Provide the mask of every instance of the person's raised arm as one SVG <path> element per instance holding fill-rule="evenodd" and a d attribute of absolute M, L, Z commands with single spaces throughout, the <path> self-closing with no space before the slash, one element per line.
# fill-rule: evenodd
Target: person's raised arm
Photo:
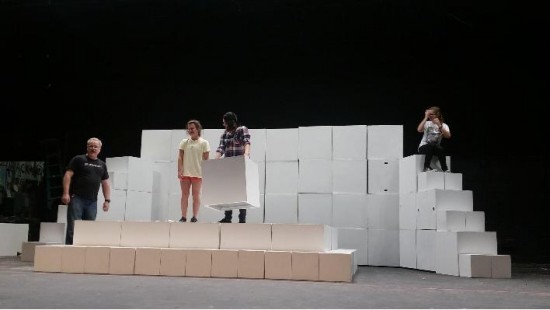
<path fill-rule="evenodd" d="M 425 115 L 421 122 L 419 124 L 417 128 L 417 131 L 420 133 L 424 132 L 425 122 L 427 121 L 428 117 L 428 116 L 430 112 L 431 111 L 427 110 L 425 111 Z"/>

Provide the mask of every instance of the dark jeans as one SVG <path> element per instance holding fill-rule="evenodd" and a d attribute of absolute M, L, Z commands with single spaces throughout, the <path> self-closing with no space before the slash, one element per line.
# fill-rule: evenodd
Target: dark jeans
<path fill-rule="evenodd" d="M 241 223 L 245 223 L 246 221 L 246 214 L 247 210 L 245 209 L 239 209 L 239 222 Z M 232 218 L 232 216 L 233 210 L 226 210 L 225 213 L 225 219 L 231 220 Z"/>
<path fill-rule="evenodd" d="M 96 219 L 97 211 L 97 200 L 90 200 L 74 195 L 73 195 L 70 202 L 68 206 L 67 215 L 67 223 L 66 240 L 66 244 L 73 244 L 74 224 L 75 220 L 88 220 L 93 221 Z"/>
<path fill-rule="evenodd" d="M 443 171 L 447 171 L 448 169 L 446 161 L 446 156 L 443 148 L 439 145 L 429 144 L 425 144 L 419 148 L 419 153 L 425 155 L 424 165 L 424 169 L 430 167 L 431 159 L 432 161 L 433 155 L 437 157 L 440 163 L 441 167 Z"/>

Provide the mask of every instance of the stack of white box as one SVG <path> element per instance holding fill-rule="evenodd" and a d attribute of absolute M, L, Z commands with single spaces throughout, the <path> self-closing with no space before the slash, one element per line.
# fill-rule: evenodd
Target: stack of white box
<path fill-rule="evenodd" d="M 507 259 L 496 255 L 496 233 L 484 232 L 484 213 L 473 211 L 471 191 L 462 191 L 462 175 L 458 173 L 421 173 L 423 155 L 414 155 L 403 158 L 403 125 L 351 125 L 347 126 L 318 126 L 276 129 L 251 129 L 251 160 L 257 163 L 260 199 L 260 207 L 248 209 L 247 223 L 312 224 L 328 225 L 335 229 L 339 249 L 356 249 L 357 265 L 398 266 L 433 271 L 440 273 L 466 276 L 467 272 L 459 273 L 459 266 L 469 263 L 474 277 L 479 268 L 471 265 L 483 260 L 478 255 L 490 255 L 497 263 Z M 181 216 L 180 206 L 181 192 L 177 175 L 177 158 L 179 141 L 188 136 L 186 130 L 144 130 L 142 136 L 141 159 L 152 161 L 153 169 L 152 200 L 149 220 L 178 220 Z M 442 252 L 436 256 L 438 240 L 447 233 L 456 236 L 456 244 L 462 246 L 456 260 L 450 264 L 443 253 L 452 253 L 440 244 L 439 248 Z M 479 253 L 464 244 L 465 232 L 494 237 L 493 244 Z M 203 129 L 202 137 L 209 141 L 211 149 L 210 158 L 214 158 L 219 139 L 224 129 Z M 199 223 L 215 223 L 223 216 L 219 210 L 201 207 Z M 132 177 L 119 170 L 113 170 L 107 159 L 113 181 Z M 251 192 L 244 186 L 239 186 L 242 195 L 249 197 Z M 135 220 L 139 218 L 112 217 L 108 219 Z M 118 213 L 113 202 L 111 212 Z M 210 197 L 206 195 L 201 198 L 207 202 Z M 476 254 L 476 257 L 459 257 Z"/>
<path fill-rule="evenodd" d="M 485 221 L 484 212 L 473 211 L 473 195 L 472 191 L 462 189 L 462 173 L 448 173 L 432 171 L 428 172 L 422 172 L 424 155 L 412 155 L 400 160 L 400 202 L 399 206 L 400 238 L 400 266 L 405 267 L 433 271 L 437 273 L 466 277 L 480 277 L 509 278 L 511 274 L 511 261 L 509 255 L 498 255 L 496 232 L 485 232 Z M 451 158 L 447 157 L 448 166 Z M 436 165 L 435 158 L 432 166 Z"/>
<path fill-rule="evenodd" d="M 75 221 L 74 245 L 47 245 L 37 246 L 34 270 L 42 272 L 82 273 L 103 274 L 184 276 L 199 277 L 254 278 L 344 282 L 351 282 L 357 269 L 355 250 L 333 249 L 335 238 L 331 229 L 325 225 L 252 223 L 246 225 L 206 223 L 149 222 L 114 221 Z"/>
<path fill-rule="evenodd" d="M 111 193 L 111 200 L 109 212 L 104 212 L 101 207 L 104 200 L 102 188 L 98 195 L 98 211 L 96 219 L 100 221 L 109 220 L 136 220 L 149 221 L 155 218 L 158 211 L 153 204 L 154 198 L 157 194 L 153 185 L 156 174 L 153 169 L 153 163 L 151 159 L 128 156 L 107 158 L 106 162 L 110 177 Z"/>

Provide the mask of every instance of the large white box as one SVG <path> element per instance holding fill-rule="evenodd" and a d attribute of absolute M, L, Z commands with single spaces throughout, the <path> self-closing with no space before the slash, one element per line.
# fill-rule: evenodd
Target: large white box
<path fill-rule="evenodd" d="M 125 156 L 121 157 L 110 157 L 106 158 L 106 164 L 109 171 L 127 172 L 127 186 L 128 190 L 148 192 L 152 192 L 153 184 L 153 160 L 146 158 L 141 158 L 129 156 Z"/>
<path fill-rule="evenodd" d="M 367 145 L 367 159 L 383 159 L 387 160 L 392 159 L 399 159 L 403 157 L 403 125 L 369 125 L 367 128 L 367 134 L 368 138 Z"/>
<path fill-rule="evenodd" d="M 348 126 L 332 126 L 332 137 L 333 135 L 332 146 L 333 150 L 332 157 L 334 159 L 367 160 L 367 125 L 350 125 Z"/>
<path fill-rule="evenodd" d="M 73 243 L 74 245 L 97 246 L 120 246 L 122 221 L 90 221 L 76 220 L 74 224 L 74 230 Z"/>
<path fill-rule="evenodd" d="M 298 194 L 266 194 L 264 198 L 265 198 L 264 207 L 264 223 L 289 223 L 294 224 L 298 223 Z"/>
<path fill-rule="evenodd" d="M 333 193 L 342 193 L 363 194 L 367 193 L 367 160 L 332 160 L 332 189 Z"/>
<path fill-rule="evenodd" d="M 326 251 L 331 249 L 332 245 L 332 229 L 326 225 L 300 224 L 272 224 L 272 250 L 295 251 Z"/>
<path fill-rule="evenodd" d="M 469 211 L 473 211 L 473 200 L 472 191 L 468 191 L 464 190 L 460 191 L 454 190 L 447 190 L 433 189 L 435 190 L 430 190 L 418 192 L 416 196 L 416 204 L 419 211 L 417 219 L 417 229 L 437 229 L 437 213 L 446 210 Z"/>
<path fill-rule="evenodd" d="M 141 139 L 141 145 L 140 156 L 143 158 L 147 158 L 153 160 L 170 160 L 170 154 L 172 143 L 172 130 L 142 130 Z"/>
<path fill-rule="evenodd" d="M 496 232 L 436 232 L 435 267 L 435 273 L 459 276 L 459 254 L 478 254 L 497 255 L 497 245 Z"/>
<path fill-rule="evenodd" d="M 249 133 L 251 137 L 250 152 L 250 158 L 254 161 L 259 163 L 266 161 L 266 147 L 267 129 L 249 129 Z"/>
<path fill-rule="evenodd" d="M 177 222 L 170 223 L 169 238 L 169 248 L 201 248 L 218 249 L 220 245 L 220 223 L 193 223 L 187 222 L 185 223 Z"/>
<path fill-rule="evenodd" d="M 325 159 L 329 160 L 332 159 L 332 126 L 312 126 L 308 127 L 299 127 L 299 140 L 298 157 L 300 160 L 305 159 Z"/>
<path fill-rule="evenodd" d="M 294 161 L 298 160 L 298 148 L 299 132 L 298 128 L 286 128 L 284 129 L 267 129 L 266 140 L 266 161 Z"/>
<path fill-rule="evenodd" d="M 399 193 L 399 160 L 385 160 L 369 159 L 367 164 L 368 166 L 367 170 L 368 178 L 368 193 L 378 194 L 379 193 Z"/>
<path fill-rule="evenodd" d="M 239 225 L 228 223 L 222 223 L 220 226 L 220 249 L 251 250 L 271 250 L 271 224 L 252 224 L 248 223 Z"/>
<path fill-rule="evenodd" d="M 219 210 L 254 208 L 260 208 L 260 194 L 259 181 L 258 164 L 252 160 L 243 156 L 236 156 L 214 160 L 208 160 L 203 162 L 202 170 L 203 174 L 202 195 L 201 199 L 204 206 L 210 207 Z"/>
<path fill-rule="evenodd" d="M 39 238 L 39 242 L 46 243 L 58 243 L 63 244 L 65 243 L 66 227 L 66 223 L 41 222 L 40 225 Z"/>
<path fill-rule="evenodd" d="M 332 193 L 332 161 L 324 159 L 299 159 L 299 179 L 298 183 L 299 193 Z"/>
<path fill-rule="evenodd" d="M 170 227 L 171 223 L 167 222 L 134 222 L 126 221 L 121 223 L 120 245 L 123 247 L 150 247 L 169 248 L 169 241 Z"/>
<path fill-rule="evenodd" d="M 27 242 L 28 240 L 29 224 L 2 223 L 0 223 L 0 236 L 2 236 L 2 240 L 0 243 L 0 256 L 16 256 L 18 252 L 22 252 L 22 246 L 23 242 Z"/>
<path fill-rule="evenodd" d="M 265 194 L 298 194 L 298 181 L 299 177 L 298 161 L 280 161 L 266 162 L 265 185 Z"/>

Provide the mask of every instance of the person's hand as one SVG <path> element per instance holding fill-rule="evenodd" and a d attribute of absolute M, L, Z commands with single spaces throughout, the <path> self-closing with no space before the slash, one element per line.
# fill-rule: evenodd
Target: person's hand
<path fill-rule="evenodd" d="M 431 112 L 429 109 L 426 109 L 425 112 L 425 119 L 428 119 Z"/>
<path fill-rule="evenodd" d="M 67 194 L 63 194 L 61 198 L 61 202 L 65 205 L 68 205 L 70 202 L 70 196 Z"/>
<path fill-rule="evenodd" d="M 439 119 L 440 118 L 434 118 L 432 121 L 433 123 L 439 127 L 443 126 L 442 125 Z"/>
<path fill-rule="evenodd" d="M 110 204 L 109 202 L 105 201 L 103 204 L 103 211 L 106 212 L 109 210 Z"/>
<path fill-rule="evenodd" d="M 249 153 L 245 152 L 244 155 L 246 157 L 250 159 L 250 153 L 248 152 Z"/>

